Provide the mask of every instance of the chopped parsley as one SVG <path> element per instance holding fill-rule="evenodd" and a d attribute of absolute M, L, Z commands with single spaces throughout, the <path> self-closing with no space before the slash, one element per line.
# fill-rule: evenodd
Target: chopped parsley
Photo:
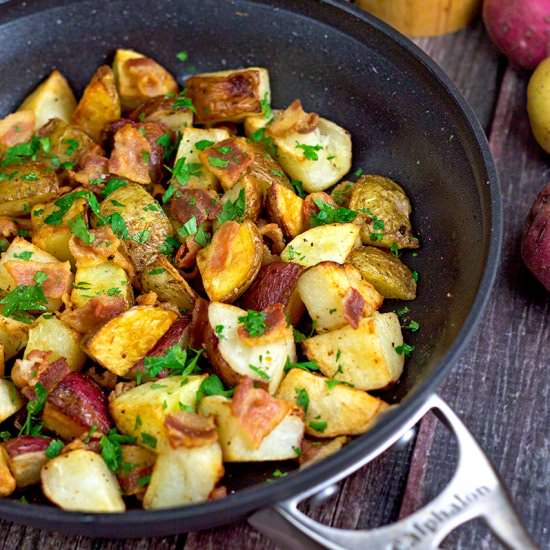
<path fill-rule="evenodd" d="M 39 178 L 37 174 L 33 171 L 30 172 L 21 176 L 21 179 L 25 181 L 37 181 Z"/>
<path fill-rule="evenodd" d="M 173 109 L 188 109 L 195 113 L 197 112 L 193 104 L 191 99 L 187 95 L 187 90 L 185 89 L 177 95 L 173 104 Z"/>
<path fill-rule="evenodd" d="M 179 52 L 176 55 L 176 57 L 179 61 L 183 62 L 187 61 L 189 56 L 187 51 L 184 50 Z"/>
<path fill-rule="evenodd" d="M 191 163 L 187 164 L 185 156 L 181 158 L 177 159 L 172 169 L 165 167 L 171 172 L 173 177 L 180 186 L 186 186 L 192 176 L 200 176 L 201 172 L 201 163 Z M 173 183 L 169 185 L 162 198 L 162 203 L 166 204 L 175 193 L 176 193 L 177 189 Z"/>
<path fill-rule="evenodd" d="M 45 453 L 47 457 L 47 458 L 52 459 L 59 455 L 64 446 L 64 442 L 58 439 L 53 439 L 55 440 L 51 440 L 46 449 Z"/>
<path fill-rule="evenodd" d="M 43 410 L 47 400 L 48 393 L 45 387 L 39 382 L 34 386 L 35 398 L 28 402 L 26 408 L 27 415 L 19 433 L 19 435 L 37 435 L 41 429 L 41 424 L 33 427 L 33 421 L 37 415 L 39 415 Z"/>
<path fill-rule="evenodd" d="M 145 229 L 135 234 L 131 239 L 140 244 L 145 244 L 149 239 L 151 235 L 151 231 L 147 229 Z"/>
<path fill-rule="evenodd" d="M 172 236 L 167 236 L 165 240 L 159 247 L 159 252 L 167 256 L 172 256 L 179 247 L 180 243 Z"/>
<path fill-rule="evenodd" d="M 309 145 L 297 142 L 296 143 L 296 148 L 303 150 L 303 157 L 308 160 L 317 161 L 319 158 L 317 152 L 323 149 L 323 145 Z"/>
<path fill-rule="evenodd" d="M 192 236 L 196 234 L 198 229 L 196 216 L 193 216 L 178 229 L 177 232 L 180 237 L 184 239 L 189 236 Z"/>
<path fill-rule="evenodd" d="M 75 139 L 65 139 L 61 142 L 66 145 L 67 145 L 67 147 L 64 153 L 67 156 L 72 156 L 77 150 L 79 146 L 79 142 Z"/>
<path fill-rule="evenodd" d="M 324 420 L 318 419 L 320 420 L 313 420 L 308 423 L 309 427 L 314 430 L 320 433 L 324 432 L 327 426 L 327 422 Z"/>
<path fill-rule="evenodd" d="M 142 159 L 145 164 L 148 164 L 150 160 L 150 151 L 143 149 L 140 153 Z"/>
<path fill-rule="evenodd" d="M 306 194 L 304 188 L 303 190 L 303 185 L 301 181 L 295 179 L 291 179 L 291 184 L 293 188 L 297 195 L 301 198 L 305 198 Z"/>
<path fill-rule="evenodd" d="M 267 154 L 274 158 L 278 158 L 278 152 L 276 144 L 271 136 L 266 136 L 265 133 L 266 130 L 263 126 L 254 132 L 249 136 L 250 140 L 256 143 L 261 143 L 264 149 Z"/>
<path fill-rule="evenodd" d="M 296 343 L 300 343 L 307 339 L 307 336 L 296 328 L 293 328 L 293 331 L 294 339 Z"/>
<path fill-rule="evenodd" d="M 307 371 L 321 371 L 316 361 L 295 362 L 291 362 L 288 357 L 284 367 L 284 372 L 287 372 L 292 369 L 295 368 L 301 369 Z"/>
<path fill-rule="evenodd" d="M 394 310 L 396 314 L 398 317 L 402 317 L 406 315 L 411 311 L 409 307 L 405 306 L 404 306 L 397 308 Z"/>
<path fill-rule="evenodd" d="M 166 272 L 166 269 L 162 267 L 152 268 L 148 273 L 148 275 L 155 276 L 163 273 Z"/>
<path fill-rule="evenodd" d="M 189 356 L 188 351 L 182 348 L 180 344 L 176 344 L 168 349 L 164 355 L 144 357 L 144 362 L 146 374 L 152 378 L 156 378 L 164 369 L 169 370 L 171 375 L 175 375 L 188 376 L 197 370 L 197 362 L 203 350 L 194 351 L 195 356 Z"/>
<path fill-rule="evenodd" d="M 121 434 L 118 432 L 116 428 L 112 428 L 106 435 L 102 436 L 99 443 L 100 443 L 101 456 L 110 470 L 117 474 L 120 470 L 122 465 L 122 453 L 121 444 L 136 444 L 136 438 L 132 436 Z"/>
<path fill-rule="evenodd" d="M 265 92 L 265 93 L 262 99 L 260 100 L 260 104 L 262 112 L 262 116 L 267 120 L 271 120 L 273 116 L 272 109 L 270 105 L 269 96 L 268 92 Z"/>
<path fill-rule="evenodd" d="M 42 286 L 47 276 L 44 272 L 37 272 L 35 275 L 35 281 L 36 285 L 20 285 L 15 288 L 0 300 L 0 305 L 4 305 L 2 313 L 4 316 L 12 318 L 25 323 L 31 323 L 33 319 L 27 312 L 43 312 L 47 311 L 47 301 Z"/>
<path fill-rule="evenodd" d="M 200 151 L 203 151 L 214 144 L 214 141 L 213 141 L 206 139 L 202 139 L 204 140 L 200 140 L 195 143 L 195 148 Z"/>
<path fill-rule="evenodd" d="M 225 339 L 224 332 L 225 328 L 224 325 L 220 324 L 218 325 L 216 325 L 214 329 L 216 336 L 221 340 Z"/>
<path fill-rule="evenodd" d="M 324 381 L 328 389 L 330 390 L 334 389 L 334 387 L 340 384 L 345 384 L 345 382 L 339 380 L 333 379 L 335 378 L 331 378 Z"/>
<path fill-rule="evenodd" d="M 145 432 L 141 432 L 141 439 L 144 444 L 152 448 L 156 448 L 157 444 L 157 438 L 154 436 Z"/>
<path fill-rule="evenodd" d="M 143 207 L 143 211 L 148 212 L 161 212 L 161 210 L 160 206 L 156 203 L 151 203 Z"/>
<path fill-rule="evenodd" d="M 13 257 L 17 259 L 25 260 L 26 261 L 30 260 L 33 254 L 33 252 L 31 251 L 23 251 L 20 253 L 14 253 Z"/>
<path fill-rule="evenodd" d="M 213 167 L 215 168 L 224 169 L 228 167 L 230 161 L 226 159 L 222 159 L 218 157 L 213 156 L 209 156 L 208 159 L 208 164 Z"/>
<path fill-rule="evenodd" d="M 74 202 L 80 199 L 86 200 L 92 212 L 101 220 L 100 207 L 96 197 L 92 192 L 84 190 L 81 191 L 74 191 L 63 196 L 53 203 L 58 208 L 47 216 L 44 221 L 46 224 L 53 225 L 59 225 L 62 223 L 64 215 L 69 211 Z"/>
<path fill-rule="evenodd" d="M 112 288 L 107 289 L 106 294 L 111 297 L 118 296 L 122 293 L 122 290 L 120 288 L 116 287 L 112 287 Z"/>
<path fill-rule="evenodd" d="M 150 483 L 151 478 L 151 474 L 148 474 L 141 477 L 137 480 L 137 484 L 141 487 L 144 487 Z M 143 433 L 142 436 L 144 435 Z"/>
<path fill-rule="evenodd" d="M 240 221 L 244 218 L 246 205 L 244 189 L 241 189 L 239 193 L 238 198 L 234 201 L 227 200 L 223 204 L 221 213 L 217 217 L 217 222 L 221 225 L 227 221 L 234 220 Z"/>
<path fill-rule="evenodd" d="M 246 315 L 238 317 L 238 322 L 244 327 L 246 331 L 250 336 L 255 337 L 260 336 L 265 333 L 267 327 L 266 324 L 266 314 L 260 311 L 248 310 Z"/>
<path fill-rule="evenodd" d="M 95 235 L 91 233 L 87 226 L 87 224 L 82 214 L 79 214 L 67 222 L 72 233 L 87 245 L 91 245 L 95 240 Z"/>
<path fill-rule="evenodd" d="M 309 396 L 305 388 L 296 388 L 295 393 L 295 401 L 298 406 L 303 409 L 304 413 L 307 413 L 310 401 Z"/>
<path fill-rule="evenodd" d="M 275 478 L 279 478 L 284 477 L 288 475 L 288 473 L 283 471 L 279 469 L 277 469 L 272 473 L 272 477 Z"/>
<path fill-rule="evenodd" d="M 265 370 L 260 367 L 256 366 L 250 364 L 248 367 L 251 371 L 257 374 L 261 379 L 266 380 L 270 380 L 270 376 Z"/>
<path fill-rule="evenodd" d="M 196 243 L 200 245 L 201 247 L 205 247 L 210 241 L 211 237 L 210 233 L 207 232 L 204 227 L 204 224 L 201 224 L 198 229 L 194 239 Z"/>
<path fill-rule="evenodd" d="M 352 221 L 357 217 L 357 212 L 343 207 L 335 207 L 315 197 L 314 201 L 315 205 L 319 208 L 319 212 L 315 213 L 310 216 L 310 223 L 312 227 L 334 223 L 347 223 Z"/>
<path fill-rule="evenodd" d="M 406 325 L 402 325 L 402 329 L 403 328 L 412 332 L 418 332 L 420 328 L 420 323 L 414 320 L 410 320 Z"/>
<path fill-rule="evenodd" d="M 111 178 L 106 184 L 104 188 L 101 192 L 101 195 L 105 198 L 110 194 L 116 190 L 127 185 L 128 185 L 128 181 L 121 178 Z"/>
<path fill-rule="evenodd" d="M 412 278 L 417 284 L 419 280 L 419 273 L 416 271 L 412 271 Z"/>
<path fill-rule="evenodd" d="M 391 243 L 389 251 L 390 249 L 391 254 L 397 258 L 400 256 L 400 250 L 397 244 L 395 243 Z"/>
<path fill-rule="evenodd" d="M 364 173 L 363 169 L 362 168 L 358 168 L 353 174 L 357 178 L 362 176 Z"/>
<path fill-rule="evenodd" d="M 396 354 L 403 355 L 406 357 L 408 357 L 411 355 L 415 348 L 414 346 L 406 343 L 404 343 L 400 345 L 395 347 Z"/>
<path fill-rule="evenodd" d="M 197 392 L 196 397 L 196 402 L 199 403 L 202 398 L 206 396 L 219 395 L 229 398 L 233 395 L 234 391 L 233 389 L 225 390 L 222 382 L 217 375 L 210 375 L 202 381 Z"/>

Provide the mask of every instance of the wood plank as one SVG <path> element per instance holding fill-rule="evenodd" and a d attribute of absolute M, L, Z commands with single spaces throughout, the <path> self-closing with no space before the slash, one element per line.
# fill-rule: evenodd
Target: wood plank
<path fill-rule="evenodd" d="M 550 441 L 547 436 L 550 419 L 549 382 L 547 370 L 550 363 L 550 301 L 548 295 L 523 266 L 519 254 L 520 237 L 526 215 L 534 198 L 548 178 L 548 160 L 532 138 L 525 110 L 527 74 L 508 67 L 504 78 L 491 134 L 491 146 L 500 172 L 505 214 L 505 232 L 502 264 L 490 304 L 475 339 L 441 390 L 441 394 L 460 415 L 483 446 L 507 484 L 530 532 L 542 547 L 550 548 L 548 540 L 548 519 L 550 515 Z M 420 488 L 415 482 L 411 489 L 416 495 L 416 504 L 420 505 L 437 495 L 452 470 L 449 459 L 456 453 L 443 428 L 437 428 L 427 457 L 419 457 L 419 461 L 427 461 L 424 482 Z M 446 540 L 445 547 L 460 549 L 501 547 L 480 523 L 476 522 L 455 532 Z"/>

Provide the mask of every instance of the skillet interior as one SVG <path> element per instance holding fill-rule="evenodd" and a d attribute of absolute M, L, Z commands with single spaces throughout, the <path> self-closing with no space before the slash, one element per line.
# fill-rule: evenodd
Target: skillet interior
<path fill-rule="evenodd" d="M 136 511 L 121 516 L 68 513 L 50 507 L 24 506 L 12 501 L 0 501 L 0 517 L 71 533 L 110 536 L 148 536 L 179 532 L 232 521 L 251 510 L 294 494 L 348 465 L 384 441 L 416 408 L 442 377 L 466 339 L 487 298 L 496 267 L 501 227 L 498 185 L 484 137 L 471 112 L 438 69 L 402 37 L 378 21 L 338 1 L 314 2 L 310 0 L 244 1 L 201 0 L 124 2 L 99 0 L 69 3 L 52 0 L 34 0 L 30 6 L 10 5 L 0 7 L 0 46 L 3 78 L 0 87 L 0 116 L 9 113 L 38 82 L 57 66 L 80 93 L 99 63 L 110 62 L 116 47 L 131 47 L 150 55 L 173 72 L 181 83 L 189 73 L 252 65 L 266 66 L 271 74 L 274 107 L 284 106 L 298 96 L 308 110 L 316 111 L 351 131 L 353 140 L 354 168 L 362 167 L 366 173 L 380 173 L 394 178 L 406 188 L 413 201 L 413 224 L 423 244 L 419 257 L 404 256 L 409 266 L 420 273 L 419 298 L 410 306 L 422 329 L 417 337 L 406 336 L 417 348 L 399 384 L 383 395 L 389 401 L 405 401 L 373 430 L 318 466 L 269 484 L 246 489 L 224 501 L 156 513 Z M 276 466 L 233 468 L 233 485 L 244 488 L 269 475 Z M 191 54 L 187 64 L 176 61 L 176 52 L 184 49 Z M 398 302 L 389 302 L 386 309 L 393 309 Z"/>

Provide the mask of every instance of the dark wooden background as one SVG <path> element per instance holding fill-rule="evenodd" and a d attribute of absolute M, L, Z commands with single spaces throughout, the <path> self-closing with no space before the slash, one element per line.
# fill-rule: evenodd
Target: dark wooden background
<path fill-rule="evenodd" d="M 548 158 L 538 147 L 531 136 L 525 106 L 528 73 L 512 67 L 495 51 L 479 21 L 462 32 L 438 38 L 417 40 L 418 44 L 442 66 L 473 107 L 487 133 L 500 174 L 505 207 L 505 231 L 503 259 L 495 289 L 477 335 L 439 392 L 463 419 L 483 446 L 506 482 L 531 534 L 542 548 L 550 549 L 550 347 L 550 297 L 523 266 L 519 254 L 519 241 L 524 219 L 535 196 L 548 179 Z M 445 430 L 429 416 L 423 420 L 416 438 L 389 451 L 345 481 L 336 496 L 311 511 L 312 516 L 331 525 L 348 528 L 367 528 L 391 522 L 409 513 L 435 496 L 451 477 L 456 459 L 456 448 Z M 101 540 L 74 538 L 0 522 L 0 549 L 116 550 L 203 550 L 229 548 L 248 550 L 272 550 L 276 547 L 243 522 L 229 527 L 174 537 L 132 540 Z M 501 548 L 483 524 L 476 521 L 458 529 L 444 541 L 442 548 L 468 550 Z"/>

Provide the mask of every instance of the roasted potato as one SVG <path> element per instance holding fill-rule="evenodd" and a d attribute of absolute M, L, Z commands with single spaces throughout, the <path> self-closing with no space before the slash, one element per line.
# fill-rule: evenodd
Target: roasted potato
<path fill-rule="evenodd" d="M 170 447 L 164 424 L 167 414 L 181 410 L 181 407 L 189 407 L 194 409 L 198 389 L 207 375 L 191 375 L 185 378 L 178 376 L 171 376 L 152 382 L 145 383 L 135 387 L 114 398 L 110 404 L 110 412 L 116 424 L 120 431 L 136 437 L 139 444 L 157 452 L 161 452 Z M 147 434 L 144 439 L 143 434 Z"/>
<path fill-rule="evenodd" d="M 385 298 L 405 300 L 414 300 L 416 297 L 416 282 L 411 272 L 407 266 L 396 257 L 390 253 L 374 247 L 369 246 L 354 249 L 348 257 L 347 261 L 359 270 L 363 278 L 375 287 Z"/>
<path fill-rule="evenodd" d="M 246 336 L 243 332 L 239 318 L 246 317 L 247 311 L 231 305 L 213 302 L 208 306 L 209 333 L 206 337 L 206 348 L 209 360 L 219 374 L 227 383 L 234 384 L 242 377 L 248 377 L 261 383 L 267 384 L 270 394 L 275 392 L 282 378 L 286 359 L 295 360 L 296 355 L 292 327 L 288 325 L 283 315 L 273 328 L 267 325 L 267 312 L 264 317 L 266 323 L 265 332 L 255 338 Z"/>
<path fill-rule="evenodd" d="M 250 178 L 243 178 L 242 180 L 235 184 L 232 188 L 225 192 L 221 199 L 221 203 L 222 205 L 229 201 L 235 203 L 238 199 L 242 191 L 244 198 L 244 214 L 243 218 L 256 222 L 258 219 L 263 206 L 263 198 L 261 190 L 257 182 Z"/>
<path fill-rule="evenodd" d="M 122 512 L 126 509 L 116 477 L 109 469 L 99 454 L 83 449 L 78 449 L 60 455 L 46 463 L 41 472 L 42 488 L 47 498 L 64 510 L 87 512 Z"/>
<path fill-rule="evenodd" d="M 305 468 L 335 453 L 348 443 L 350 438 L 346 436 L 339 436 L 335 438 L 321 441 L 310 441 L 306 440 L 302 443 L 302 447 L 300 457 L 300 468 Z"/>
<path fill-rule="evenodd" d="M 159 454 L 153 470 L 150 482 L 144 497 L 143 503 L 144 509 L 159 509 L 180 506 L 205 501 L 224 473 L 221 448 L 217 441 L 208 445 L 192 448 L 181 447 L 174 449 L 168 447 Z"/>
<path fill-rule="evenodd" d="M 350 201 L 354 183 L 349 181 L 343 181 L 335 186 L 331 191 L 330 195 L 333 200 L 337 206 L 347 208 Z"/>
<path fill-rule="evenodd" d="M 24 348 L 28 341 L 29 325 L 7 317 L 0 315 L 0 344 L 3 349 L 4 360 L 8 360 L 14 357 L 20 350 Z"/>
<path fill-rule="evenodd" d="M 100 215 L 106 218 L 114 214 L 120 215 L 124 221 L 128 232 L 128 237 L 124 239 L 128 248 L 128 252 L 138 272 L 143 271 L 158 255 L 167 238 L 172 236 L 174 232 L 172 225 L 164 212 L 153 198 L 141 185 L 134 183 L 130 183 L 115 190 L 101 203 Z"/>
<path fill-rule="evenodd" d="M 10 495 L 15 491 L 16 487 L 16 481 L 9 468 L 8 463 L 8 459 L 6 451 L 3 446 L 0 446 L 0 497 L 6 497 Z"/>
<path fill-rule="evenodd" d="M 165 256 L 159 255 L 141 274 L 141 283 L 143 291 L 147 292 L 151 291 L 155 292 L 160 300 L 174 304 L 183 312 L 190 312 L 193 308 L 194 303 L 197 297 L 196 293 L 186 280 L 182 277 L 175 267 L 171 264 Z"/>
<path fill-rule="evenodd" d="M 273 304 L 280 303 L 285 307 L 285 312 L 291 324 L 296 325 L 299 321 L 304 311 L 304 306 L 297 288 L 298 279 L 304 268 L 298 264 L 282 262 L 274 262 L 261 267 L 253 283 L 240 299 L 240 305 L 244 308 L 259 311 L 264 309 Z"/>
<path fill-rule="evenodd" d="M 136 306 L 105 323 L 85 344 L 84 351 L 92 358 L 108 370 L 119 376 L 124 376 L 136 362 L 150 350 L 171 325 L 177 316 L 174 312 L 152 306 Z"/>
<path fill-rule="evenodd" d="M 305 429 L 307 434 L 322 438 L 330 438 L 341 435 L 358 435 L 367 431 L 378 414 L 387 408 L 387 403 L 362 391 L 337 382 L 333 379 L 329 379 L 300 369 L 291 369 L 282 382 L 277 394 L 278 398 L 296 403 L 303 408 L 305 415 Z"/>
<path fill-rule="evenodd" d="M 71 122 L 82 129 L 97 143 L 101 143 L 102 139 L 102 132 L 108 124 L 119 119 L 121 115 L 121 106 L 119 97 L 115 83 L 113 72 L 110 67 L 102 64 L 97 70 L 88 84 L 71 118 Z"/>
<path fill-rule="evenodd" d="M 4 443 L 3 446 L 6 452 L 8 465 L 18 488 L 23 488 L 40 482 L 41 469 L 47 461 L 46 450 L 52 439 L 44 436 L 19 436 Z"/>
<path fill-rule="evenodd" d="M 274 183 L 270 187 L 267 193 L 266 200 L 267 211 L 270 219 L 279 225 L 287 238 L 292 239 L 304 231 L 305 227 L 304 223 L 303 206 L 303 200 L 290 189 L 282 184 Z"/>
<path fill-rule="evenodd" d="M 175 164 L 180 159 L 185 159 L 186 164 L 200 163 L 199 151 L 210 142 L 215 143 L 231 138 L 227 128 L 210 128 L 206 129 L 189 127 L 181 130 L 181 138 L 175 160 Z M 202 169 L 199 175 L 192 175 L 186 187 L 217 190 L 219 188 L 218 181 L 214 174 L 206 169 Z M 197 149 L 197 143 L 201 149 Z"/>
<path fill-rule="evenodd" d="M 330 331 L 348 325 L 357 328 L 361 319 L 369 316 L 382 305 L 383 297 L 370 283 L 362 279 L 360 272 L 354 266 L 347 264 L 342 265 L 332 262 L 322 262 L 308 269 L 300 276 L 297 286 L 301 299 L 305 306 L 319 333 Z"/>
<path fill-rule="evenodd" d="M 0 422 L 2 422 L 14 414 L 23 407 L 24 402 L 12 381 L 0 377 Z"/>
<path fill-rule="evenodd" d="M 374 175 L 365 175 L 358 180 L 353 187 L 349 204 L 349 208 L 365 215 L 366 219 L 361 228 L 361 238 L 363 243 L 388 248 L 394 245 L 400 248 L 419 248 L 418 239 L 413 236 L 409 217 L 412 211 L 409 199 L 402 187 L 390 179 L 385 177 Z"/>
<path fill-rule="evenodd" d="M 200 272 L 206 293 L 212 301 L 223 302 L 232 302 L 245 292 L 252 282 L 260 269 L 263 253 L 262 239 L 256 226 L 249 219 L 240 224 L 233 221 L 226 221 L 214 234 L 211 243 L 197 253 L 197 265 Z"/>
<path fill-rule="evenodd" d="M 126 49 L 117 49 L 114 59 L 112 68 L 121 103 L 122 111 L 129 111 L 134 109 L 147 100 L 154 97 L 177 93 L 178 89 L 177 83 L 171 74 L 164 68 L 152 59 L 132 50 Z"/>
<path fill-rule="evenodd" d="M 29 110 L 23 110 L 8 115 L 4 118 L 0 120 L 0 157 L 4 150 L 15 145 L 27 142 L 32 138 L 36 125 L 35 114 Z"/>
<path fill-rule="evenodd" d="M 196 123 L 210 123 L 226 121 L 241 122 L 248 116 L 261 113 L 265 109 L 261 105 L 269 105 L 271 100 L 269 78 L 267 69 L 256 67 L 249 67 L 244 69 L 230 70 L 192 75 L 186 82 L 187 94 L 192 101 L 196 111 Z"/>
<path fill-rule="evenodd" d="M 71 302 L 76 307 L 83 307 L 88 301 L 97 296 L 104 295 L 121 297 L 128 308 L 133 305 L 134 299 L 132 286 L 128 276 L 125 270 L 111 261 L 107 261 L 94 265 L 79 266 L 76 271 L 73 289 L 71 293 Z"/>
<path fill-rule="evenodd" d="M 311 360 L 316 361 L 324 375 L 349 384 L 361 390 L 372 390 L 384 388 L 395 382 L 401 375 L 404 364 L 404 355 L 398 351 L 403 344 L 403 340 L 399 320 L 395 313 L 382 313 L 375 312 L 372 316 L 361 320 L 357 329 L 346 327 L 306 339 L 302 344 L 306 356 Z"/>
<path fill-rule="evenodd" d="M 29 332 L 28 342 L 25 349 L 24 358 L 26 359 L 31 352 L 35 350 L 50 352 L 52 353 L 48 360 L 52 361 L 61 357 L 66 359 L 68 367 L 73 371 L 80 370 L 85 361 L 86 357 L 81 348 L 81 335 L 68 326 L 61 320 L 53 316 L 41 316 L 31 328 Z"/>
<path fill-rule="evenodd" d="M 157 96 L 146 101 L 137 107 L 129 116 L 132 121 L 157 122 L 170 129 L 175 134 L 183 132 L 186 129 L 191 127 L 193 123 L 193 113 L 191 109 L 183 107 L 178 107 L 174 99 L 164 96 Z"/>
<path fill-rule="evenodd" d="M 199 412 L 204 415 L 211 415 L 215 417 L 218 428 L 219 440 L 223 453 L 223 460 L 229 462 L 253 462 L 290 459 L 296 458 L 304 433 L 304 424 L 299 411 L 291 407 L 283 418 L 261 442 L 258 447 L 252 446 L 239 419 L 231 413 L 231 400 L 221 396 L 209 396 L 202 399 L 199 405 Z"/>
<path fill-rule="evenodd" d="M 48 165 L 40 161 L 30 161 L 23 164 L 9 165 L 2 168 L 3 173 L 8 174 L 8 178 L 1 183 L 0 190 L 0 216 L 8 216 L 12 217 L 23 216 L 30 213 L 31 207 L 38 203 L 46 202 L 55 198 L 59 191 L 59 185 L 57 176 Z"/>
<path fill-rule="evenodd" d="M 281 260 L 309 267 L 325 261 L 330 261 L 343 264 L 351 251 L 360 244 L 359 238 L 360 226 L 350 223 L 337 223 L 317 226 L 298 235 L 287 245 L 281 254 Z"/>
<path fill-rule="evenodd" d="M 70 86 L 62 74 L 55 68 L 46 79 L 29 95 L 25 99 L 18 108 L 18 111 L 29 110 L 34 113 L 36 121 L 36 129 L 40 128 L 51 119 L 56 118 L 69 122 L 76 107 L 76 100 Z"/>

